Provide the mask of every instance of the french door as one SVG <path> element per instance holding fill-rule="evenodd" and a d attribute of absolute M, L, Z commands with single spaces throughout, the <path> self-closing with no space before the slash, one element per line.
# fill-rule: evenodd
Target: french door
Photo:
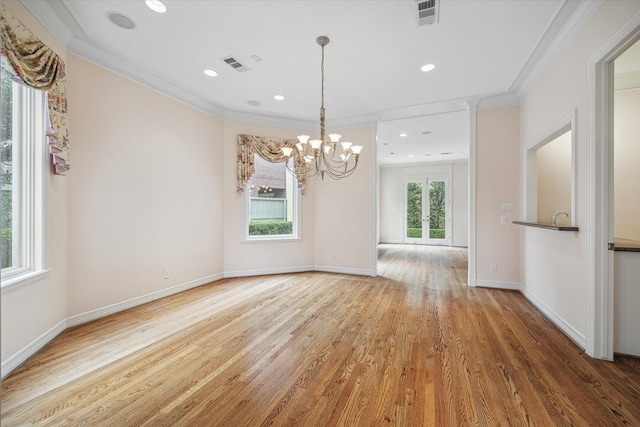
<path fill-rule="evenodd" d="M 404 232 L 403 243 L 410 244 L 450 245 L 450 238 L 449 186 L 447 179 L 428 179 L 415 179 L 405 181 L 404 192 L 405 210 Z"/>

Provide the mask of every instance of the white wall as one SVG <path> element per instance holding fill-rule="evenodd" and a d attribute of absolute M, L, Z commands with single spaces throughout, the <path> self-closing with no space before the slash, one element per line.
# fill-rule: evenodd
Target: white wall
<path fill-rule="evenodd" d="M 523 96 L 520 119 L 521 127 L 521 148 L 523 155 L 528 145 L 536 141 L 548 129 L 552 128 L 563 118 L 576 110 L 577 180 L 576 224 L 580 229 L 577 235 L 527 227 L 522 228 L 520 252 L 522 265 L 520 278 L 524 293 L 545 308 L 558 324 L 580 344 L 584 345 L 586 322 L 586 272 L 590 268 L 587 264 L 587 198 L 590 191 L 587 173 L 587 137 L 590 125 L 588 99 L 588 60 L 640 7 L 640 2 L 607 1 L 585 27 L 542 75 L 530 91 Z"/>
<path fill-rule="evenodd" d="M 5 368 L 9 366 L 13 367 L 20 362 L 20 351 L 26 348 L 35 348 L 62 330 L 66 319 L 67 277 L 67 205 L 68 179 L 60 176 L 48 175 L 46 185 L 48 192 L 48 234 L 49 246 L 47 267 L 51 270 L 47 276 L 1 291 L 1 345 L 2 375 L 5 376 Z M 17 0 L 3 0 L 6 10 L 28 27 L 33 33 L 52 49 L 67 63 L 66 51 Z"/>
<path fill-rule="evenodd" d="M 379 223 L 380 221 L 379 240 L 383 243 L 393 243 L 398 244 L 403 242 L 404 226 L 404 198 L 403 177 L 402 168 L 396 167 L 380 167 L 379 172 L 380 214 Z"/>
<path fill-rule="evenodd" d="M 450 184 L 449 190 L 451 217 L 451 246 L 457 246 L 466 247 L 468 243 L 468 162 L 426 164 L 415 166 L 383 166 L 379 168 L 380 178 L 380 243 L 402 243 L 404 234 L 404 179 L 435 177 L 448 179 Z"/>

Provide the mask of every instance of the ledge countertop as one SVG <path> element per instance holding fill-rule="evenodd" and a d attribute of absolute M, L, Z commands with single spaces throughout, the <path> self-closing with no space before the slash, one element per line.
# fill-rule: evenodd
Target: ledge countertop
<path fill-rule="evenodd" d="M 578 232 L 579 228 L 577 227 L 569 226 L 553 225 L 549 223 L 536 222 L 520 221 L 512 221 L 513 224 L 515 224 L 534 227 L 547 229 L 552 230 L 563 231 Z"/>
<path fill-rule="evenodd" d="M 614 238 L 614 250 L 617 251 L 636 252 L 640 252 L 640 241 L 628 239 L 618 238 Z"/>

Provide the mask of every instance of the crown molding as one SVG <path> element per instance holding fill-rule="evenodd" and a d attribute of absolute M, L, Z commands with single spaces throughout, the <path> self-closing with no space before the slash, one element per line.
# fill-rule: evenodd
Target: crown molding
<path fill-rule="evenodd" d="M 525 96 L 535 85 L 544 73 L 558 57 L 584 28 L 588 23 L 604 4 L 606 0 L 580 1 L 565 24 L 529 72 L 523 77 L 519 75 L 512 84 L 511 90 L 516 91 L 521 98 Z M 578 2 L 565 1 L 561 7 L 558 17 L 563 8 L 572 6 Z"/>
<path fill-rule="evenodd" d="M 219 118 L 223 118 L 226 110 L 219 106 L 211 103 L 172 83 L 147 72 L 132 64 L 104 51 L 87 42 L 74 37 L 68 45 L 69 51 L 87 60 L 141 84 L 193 107 L 215 116 Z"/>
<path fill-rule="evenodd" d="M 477 110 L 495 109 L 508 107 L 518 105 L 520 104 L 520 98 L 517 93 L 507 93 L 503 94 L 499 94 L 482 97 L 477 104 Z"/>
<path fill-rule="evenodd" d="M 318 125 L 316 122 L 304 120 L 265 115 L 239 111 L 227 110 L 224 115 L 224 120 L 226 121 L 272 127 L 289 129 L 293 129 L 305 132 L 310 132 L 317 131 Z"/>
<path fill-rule="evenodd" d="M 389 121 L 436 114 L 462 111 L 466 110 L 466 106 L 465 99 L 454 99 L 434 103 L 417 105 L 386 110 L 381 111 L 377 116 L 379 121 Z"/>
<path fill-rule="evenodd" d="M 59 42 L 68 50 L 68 44 L 74 37 L 73 33 L 70 29 L 71 22 L 75 22 L 65 5 L 59 0 L 39 1 L 37 0 L 19 0 L 22 4 L 54 37 Z M 64 21 L 60 16 L 68 16 Z"/>
<path fill-rule="evenodd" d="M 39 1 L 33 0 L 20 0 L 23 4 L 42 24 L 68 51 L 96 64 L 195 108 L 223 119 L 226 110 L 201 98 L 182 88 L 178 85 L 156 76 L 110 53 L 102 46 L 98 46 L 87 39 L 81 39 L 75 36 L 69 28 L 75 28 L 79 34 L 87 35 L 66 7 L 60 0 Z"/>

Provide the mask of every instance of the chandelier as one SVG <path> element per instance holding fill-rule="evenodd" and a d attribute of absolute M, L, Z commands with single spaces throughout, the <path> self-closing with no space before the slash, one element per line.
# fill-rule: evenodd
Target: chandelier
<path fill-rule="evenodd" d="M 320 36 L 315 40 L 322 49 L 321 74 L 321 85 L 320 132 L 320 139 L 310 139 L 310 135 L 301 135 L 297 137 L 299 142 L 295 144 L 295 153 L 293 147 L 285 147 L 281 149 L 286 159 L 287 170 L 294 175 L 319 176 L 324 179 L 325 174 L 334 179 L 339 179 L 347 177 L 355 171 L 363 147 L 359 145 L 354 145 L 350 142 L 342 142 L 339 149 L 338 145 L 341 135 L 333 133 L 329 134 L 327 140 L 325 120 L 324 91 L 324 49 L 330 40 L 325 36 Z M 290 166 L 289 161 L 294 156 L 294 166 Z"/>

